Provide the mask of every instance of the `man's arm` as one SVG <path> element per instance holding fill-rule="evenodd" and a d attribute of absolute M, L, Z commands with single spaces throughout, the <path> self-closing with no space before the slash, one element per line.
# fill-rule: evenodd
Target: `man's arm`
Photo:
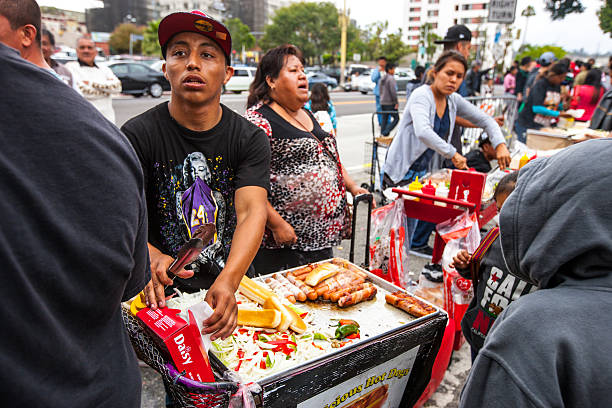
<path fill-rule="evenodd" d="M 267 190 L 261 187 L 247 186 L 238 189 L 235 194 L 235 205 L 237 222 L 229 255 L 225 267 L 208 291 L 205 299 L 214 310 L 213 315 L 203 323 L 207 328 L 203 330 L 204 334 L 212 333 L 211 340 L 228 337 L 236 327 L 237 317 L 237 307 L 234 293 L 238 288 L 241 280 L 251 263 L 261 243 L 267 217 Z"/>

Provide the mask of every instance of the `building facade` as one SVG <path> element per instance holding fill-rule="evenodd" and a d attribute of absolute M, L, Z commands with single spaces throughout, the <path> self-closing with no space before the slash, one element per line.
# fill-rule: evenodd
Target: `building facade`
<path fill-rule="evenodd" d="M 409 46 L 420 46 L 420 29 L 423 24 L 430 23 L 435 33 L 441 37 L 444 37 L 448 28 L 456 24 L 462 24 L 472 31 L 472 43 L 476 50 L 476 57 L 484 61 L 485 65 L 490 66 L 496 60 L 500 59 L 500 47 L 505 46 L 504 38 L 498 41 L 499 45 L 494 45 L 497 32 L 505 37 L 508 33 L 507 28 L 496 23 L 487 22 L 489 10 L 489 0 L 404 0 L 404 6 L 403 19 L 404 39 Z M 512 58 L 512 46 L 509 46 L 506 55 L 506 59 Z M 440 46 L 436 56 L 443 50 Z"/>

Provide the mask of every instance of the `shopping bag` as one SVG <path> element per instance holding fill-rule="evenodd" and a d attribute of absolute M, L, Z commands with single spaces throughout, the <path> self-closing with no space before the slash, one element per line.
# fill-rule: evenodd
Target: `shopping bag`
<path fill-rule="evenodd" d="M 459 251 L 464 249 L 471 254 L 478 248 L 481 239 L 477 215 L 474 213 L 471 214 L 467 212 L 451 220 L 438 224 L 437 231 L 446 244 L 442 257 L 443 278 L 444 288 L 444 306 L 450 317 L 454 319 L 457 331 L 461 330 L 460 323 L 474 294 L 474 289 L 471 280 L 462 277 L 455 269 L 450 266 L 454 257 Z"/>
<path fill-rule="evenodd" d="M 372 273 L 398 286 L 405 288 L 409 282 L 408 273 L 408 248 L 413 229 L 405 214 L 403 200 L 399 199 L 387 205 L 373 210 L 371 218 L 371 230 L 375 241 L 370 246 L 370 269 Z"/>

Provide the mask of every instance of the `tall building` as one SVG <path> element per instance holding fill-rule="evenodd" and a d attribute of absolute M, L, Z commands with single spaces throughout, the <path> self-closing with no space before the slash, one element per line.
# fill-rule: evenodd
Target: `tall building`
<path fill-rule="evenodd" d="M 181 11 L 202 10 L 215 19 L 221 20 L 225 19 L 226 7 L 223 0 L 193 0 L 189 1 L 181 0 L 156 0 L 156 11 L 156 18 L 162 18 L 171 13 Z"/>
<path fill-rule="evenodd" d="M 139 25 L 145 25 L 150 21 L 157 17 L 158 0 L 103 0 L 103 8 L 86 9 L 86 19 L 87 27 L 90 32 L 112 32 L 116 26 L 127 21 Z"/>
<path fill-rule="evenodd" d="M 420 45 L 420 29 L 423 24 L 431 23 L 432 28 L 437 35 L 444 37 L 448 28 L 453 25 L 458 24 L 466 25 L 472 32 L 472 43 L 476 48 L 477 56 L 488 64 L 492 64 L 494 59 L 492 49 L 496 33 L 499 29 L 498 23 L 491 23 L 487 22 L 489 10 L 489 0 L 404 0 L 403 20 L 404 38 L 408 45 L 415 46 Z M 508 54 L 512 54 L 511 46 Z M 438 51 L 442 50 L 441 46 Z"/>

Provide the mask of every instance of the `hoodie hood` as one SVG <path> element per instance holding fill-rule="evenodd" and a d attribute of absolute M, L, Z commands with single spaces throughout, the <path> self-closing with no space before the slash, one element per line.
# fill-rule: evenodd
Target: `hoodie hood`
<path fill-rule="evenodd" d="M 551 157 L 534 160 L 521 169 L 515 189 L 505 202 L 500 215 L 500 230 L 502 250 L 507 267 L 512 274 L 541 288 L 550 288 L 562 284 L 612 287 L 612 138 L 584 142 L 567 148 Z"/>

